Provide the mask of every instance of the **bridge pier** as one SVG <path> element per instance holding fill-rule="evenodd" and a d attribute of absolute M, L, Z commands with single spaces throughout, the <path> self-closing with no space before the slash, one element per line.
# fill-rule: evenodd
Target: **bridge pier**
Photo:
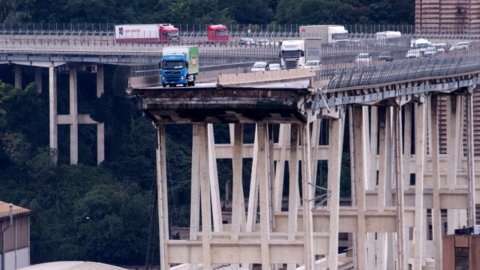
<path fill-rule="evenodd" d="M 412 269 L 415 270 L 422 270 L 424 263 L 425 234 L 424 231 L 426 213 L 424 209 L 424 174 L 426 157 L 425 159 L 426 143 L 426 106 L 425 101 L 415 104 L 415 122 L 415 166 L 416 164 L 415 176 L 415 227 L 413 228 L 414 232 L 414 246 L 413 244 L 414 255 Z"/>
<path fill-rule="evenodd" d="M 42 82 L 43 84 L 42 75 L 42 68 L 40 67 L 35 67 L 34 76 L 34 81 L 37 87 L 37 93 L 42 93 L 43 89 L 43 87 Z"/>
<path fill-rule="evenodd" d="M 22 72 L 23 70 L 21 65 L 14 65 L 14 84 L 15 88 L 22 89 Z"/>
<path fill-rule="evenodd" d="M 164 92 L 142 89 L 137 93 L 143 96 L 143 110 L 159 123 L 193 123 L 193 138 L 190 237 L 189 241 L 165 240 L 168 252 L 166 264 L 186 263 L 211 268 L 228 263 L 232 268 L 257 266 L 261 264 L 262 269 L 282 268 L 295 269 L 302 265 L 306 269 L 338 269 L 343 259 L 338 253 L 340 232 L 353 234 L 353 247 L 354 269 L 423 269 L 430 258 L 435 260 L 435 269 L 442 269 L 444 225 L 441 214 L 449 213 L 449 231 L 460 225 L 456 220 L 467 215 L 469 224 L 475 223 L 475 194 L 473 144 L 473 114 L 471 93 L 467 95 L 466 103 L 459 97 L 450 98 L 447 117 L 440 118 L 441 106 L 438 101 L 440 95 L 466 95 L 466 87 L 449 89 L 454 83 L 435 85 L 430 79 L 425 86 L 417 82 L 371 89 L 362 89 L 345 94 L 340 91 L 328 97 L 330 89 L 321 93 L 320 106 L 314 102 L 303 111 L 305 118 L 292 118 L 287 110 L 279 112 L 273 104 L 280 104 L 286 97 L 283 89 L 242 88 L 241 97 L 235 87 L 220 88 L 213 92 L 202 89 Z M 215 167 L 215 159 L 232 159 L 232 221 L 217 219 L 224 211 L 217 206 L 219 176 Z M 352 206 L 340 206 L 341 171 L 345 110 L 349 110 L 349 143 L 350 151 Z M 213 137 L 213 126 L 207 126 L 211 122 L 230 122 L 230 144 L 215 144 Z M 327 171 L 327 205 L 318 202 L 319 195 L 312 189 L 317 182 L 317 170 Z M 247 210 L 242 185 L 244 157 L 252 160 Z M 243 121 L 257 124 L 253 144 L 243 143 Z M 462 135 L 467 137 L 466 160 L 462 157 Z M 209 97 L 206 102 L 190 101 L 193 93 L 199 97 Z M 315 117 L 310 114 L 309 108 L 322 107 Z M 288 207 L 282 207 L 283 193 L 288 194 Z M 462 134 L 462 121 L 467 117 L 466 135 Z M 438 123 L 445 119 L 448 127 L 447 133 Z M 279 128 L 269 128 L 270 123 L 281 123 Z M 328 136 L 328 143 L 322 140 L 320 134 Z M 197 107 L 202 107 L 203 116 L 198 115 Z M 433 224 L 433 235 L 427 230 Z M 431 208 L 432 220 L 427 214 Z M 463 81 L 461 85 L 473 85 Z M 176 103 L 168 107 L 168 102 Z M 325 125 L 329 131 L 322 130 Z"/>
<path fill-rule="evenodd" d="M 70 164 L 74 165 L 78 163 L 78 130 L 80 124 L 92 124 L 96 125 L 97 133 L 97 165 L 104 161 L 105 157 L 104 123 L 99 123 L 95 121 L 87 114 L 78 114 L 78 71 L 76 65 L 69 65 L 69 113 L 64 115 L 58 115 L 57 110 L 57 77 L 56 64 L 52 63 L 49 67 L 49 95 L 50 141 L 50 145 L 52 160 L 55 164 L 58 160 L 58 125 L 70 125 Z M 104 92 L 104 67 L 100 64 L 97 68 L 96 83 L 96 95 L 98 99 Z M 37 74 L 35 76 L 37 81 Z"/>
<path fill-rule="evenodd" d="M 58 160 L 58 122 L 57 111 L 57 74 L 55 69 L 55 65 L 53 62 L 49 67 L 49 137 L 50 155 L 53 163 L 56 164 Z"/>
<path fill-rule="evenodd" d="M 433 200 L 432 215 L 433 237 L 434 244 L 435 264 L 436 269 L 443 269 L 442 264 L 442 245 L 442 222 L 440 204 L 440 195 L 441 181 L 439 167 L 439 144 L 438 111 L 438 95 L 431 95 L 431 108 L 430 118 L 431 126 L 431 142 L 432 169 L 433 179 Z"/>

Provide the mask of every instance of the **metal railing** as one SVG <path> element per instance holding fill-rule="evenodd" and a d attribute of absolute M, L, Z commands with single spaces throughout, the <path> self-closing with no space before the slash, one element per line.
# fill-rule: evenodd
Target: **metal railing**
<path fill-rule="evenodd" d="M 388 63 L 382 63 L 376 62 L 371 64 L 361 65 L 349 64 L 349 67 L 325 69 L 317 71 L 317 78 L 320 79 L 330 78 L 329 82 L 326 87 L 327 91 L 336 91 L 336 89 L 364 86 L 383 84 L 390 84 L 403 81 L 413 81 L 425 78 L 437 78 L 457 75 L 458 74 L 480 72 L 480 52 L 477 47 L 473 49 L 454 52 L 445 53 L 441 55 L 432 57 L 425 57 L 414 59 L 407 59 L 395 61 Z"/>

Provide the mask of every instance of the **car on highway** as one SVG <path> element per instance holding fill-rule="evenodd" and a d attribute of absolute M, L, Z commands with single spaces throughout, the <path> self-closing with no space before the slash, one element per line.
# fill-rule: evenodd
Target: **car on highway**
<path fill-rule="evenodd" d="M 407 51 L 406 58 L 418 58 L 422 56 L 421 51 L 418 49 L 411 49 Z"/>
<path fill-rule="evenodd" d="M 355 58 L 354 62 L 358 64 L 362 64 L 369 63 L 372 61 L 372 58 L 370 54 L 368 53 L 359 53 Z"/>
<path fill-rule="evenodd" d="M 379 60 L 388 61 L 393 61 L 393 58 L 390 51 L 384 51 L 380 53 L 378 57 Z"/>
<path fill-rule="evenodd" d="M 255 45 L 255 42 L 253 38 L 240 38 L 239 43 L 237 44 L 242 45 L 247 45 L 245 46 L 251 45 Z"/>
<path fill-rule="evenodd" d="M 264 46 L 270 45 L 270 44 L 269 40 L 265 39 L 260 39 L 256 41 L 255 40 L 255 45 Z"/>
<path fill-rule="evenodd" d="M 437 53 L 437 49 L 434 47 L 430 47 L 426 48 L 423 52 L 423 56 L 426 57 L 431 57 L 436 55 Z"/>
<path fill-rule="evenodd" d="M 320 60 L 311 60 L 307 61 L 304 65 L 303 68 L 316 68 L 320 67 Z"/>
<path fill-rule="evenodd" d="M 281 70 L 281 65 L 278 63 L 270 63 L 269 65 L 269 69 L 270 71 Z"/>
<path fill-rule="evenodd" d="M 267 71 L 269 70 L 269 66 L 268 62 L 262 61 L 257 61 L 259 62 L 255 62 L 251 69 L 251 72 L 256 72 Z"/>

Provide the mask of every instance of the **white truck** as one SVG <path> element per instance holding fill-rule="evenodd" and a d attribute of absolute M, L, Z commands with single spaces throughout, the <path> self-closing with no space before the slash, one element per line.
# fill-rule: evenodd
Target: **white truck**
<path fill-rule="evenodd" d="M 280 58 L 282 67 L 286 69 L 292 69 L 303 66 L 305 62 L 305 41 L 302 39 L 298 40 L 283 40 L 280 47 Z"/>
<path fill-rule="evenodd" d="M 299 35 L 301 39 L 310 38 L 321 38 L 323 44 L 336 45 L 342 43 L 346 43 L 348 40 L 348 30 L 346 30 L 344 26 L 338 25 L 304 25 L 299 27 Z"/>
<path fill-rule="evenodd" d="M 115 25 L 115 42 L 147 43 L 159 43 L 174 44 L 179 42 L 179 30 L 174 26 L 170 24 L 165 23 L 163 24 L 133 24 Z"/>
<path fill-rule="evenodd" d="M 313 61 L 319 64 L 321 57 L 321 48 L 322 40 L 319 38 L 305 38 L 300 40 L 286 40 L 282 41 L 280 48 L 280 59 L 282 67 L 286 69 L 291 69 L 299 67 L 303 67 L 307 61 Z"/>
<path fill-rule="evenodd" d="M 401 32 L 399 31 L 385 31 L 381 32 L 377 32 L 376 35 L 376 44 L 381 45 L 395 45 L 399 46 L 408 47 L 409 46 L 410 38 L 407 36 L 402 36 Z"/>

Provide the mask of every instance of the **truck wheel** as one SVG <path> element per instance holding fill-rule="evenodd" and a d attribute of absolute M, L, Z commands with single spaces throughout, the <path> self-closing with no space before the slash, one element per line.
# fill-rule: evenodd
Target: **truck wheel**
<path fill-rule="evenodd" d="M 162 84 L 163 87 L 167 87 L 167 84 Z"/>
<path fill-rule="evenodd" d="M 195 86 L 195 81 L 193 81 L 189 84 L 192 86 Z"/>
<path fill-rule="evenodd" d="M 183 86 L 186 87 L 187 87 L 188 83 L 184 83 Z"/>

